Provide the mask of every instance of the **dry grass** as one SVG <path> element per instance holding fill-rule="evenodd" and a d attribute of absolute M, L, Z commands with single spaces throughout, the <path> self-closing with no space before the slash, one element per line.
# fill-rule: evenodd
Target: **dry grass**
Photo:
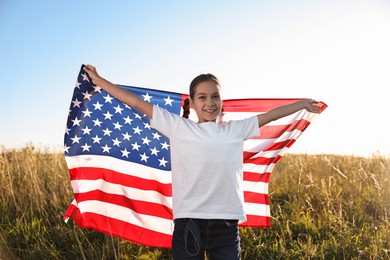
<path fill-rule="evenodd" d="M 285 156 L 275 168 L 270 181 L 270 191 L 272 222 L 272 229 L 241 229 L 243 259 L 390 259 L 390 159 L 380 155 L 374 155 L 368 158 L 336 155 L 290 155 Z M 87 229 L 81 229 L 71 223 L 65 224 L 63 220 L 63 214 L 72 199 L 71 189 L 67 170 L 63 155 L 40 150 L 29 146 L 19 150 L 0 148 L 0 186 L 2 190 L 0 197 L 0 259 L 170 259 L 170 250 L 163 249 L 143 247 Z"/>

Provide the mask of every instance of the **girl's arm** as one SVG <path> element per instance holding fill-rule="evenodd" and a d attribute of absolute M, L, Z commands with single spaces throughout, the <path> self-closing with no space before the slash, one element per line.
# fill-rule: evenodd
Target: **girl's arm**
<path fill-rule="evenodd" d="M 317 113 L 320 111 L 320 107 L 313 104 L 317 102 L 312 99 L 304 99 L 291 104 L 275 108 L 265 113 L 261 114 L 258 115 L 259 127 L 263 126 L 267 124 L 272 121 L 276 120 L 294 113 L 302 109 L 305 109 L 310 112 Z"/>
<path fill-rule="evenodd" d="M 151 119 L 152 119 L 153 110 L 153 106 L 152 104 L 141 99 L 137 95 L 130 91 L 121 88 L 101 77 L 97 72 L 96 68 L 91 65 L 84 66 L 84 71 L 86 71 L 92 80 L 94 84 L 100 87 L 116 98 L 134 108 L 140 111 Z"/>

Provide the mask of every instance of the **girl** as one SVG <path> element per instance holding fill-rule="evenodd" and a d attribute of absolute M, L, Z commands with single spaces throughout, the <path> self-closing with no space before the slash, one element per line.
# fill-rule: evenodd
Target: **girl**
<path fill-rule="evenodd" d="M 174 259 L 204 259 L 205 252 L 212 259 L 240 259 L 240 241 L 238 229 L 238 221 L 246 219 L 244 207 L 242 184 L 243 172 L 243 142 L 248 139 L 259 135 L 259 128 L 272 121 L 304 109 L 316 113 L 321 109 L 314 105 L 315 101 L 311 99 L 307 99 L 273 109 L 265 113 L 250 117 L 246 119 L 223 122 L 217 121 L 222 110 L 221 88 L 218 79 L 211 74 L 201 74 L 190 83 L 189 97 L 184 106 L 184 115 L 181 117 L 141 99 L 136 95 L 113 84 L 100 76 L 92 65 L 87 65 L 83 68 L 89 75 L 94 84 L 102 88 L 110 94 L 128 105 L 137 109 L 150 118 L 151 126 L 170 138 L 171 150 L 172 190 L 174 229 L 172 243 L 172 251 Z M 189 108 L 195 109 L 198 119 L 198 123 L 188 119 Z"/>

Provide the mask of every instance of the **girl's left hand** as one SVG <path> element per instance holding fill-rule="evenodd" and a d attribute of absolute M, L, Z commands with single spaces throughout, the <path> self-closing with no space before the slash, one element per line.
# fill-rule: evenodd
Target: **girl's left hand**
<path fill-rule="evenodd" d="M 320 107 L 314 104 L 318 103 L 318 102 L 312 99 L 307 99 L 307 104 L 305 105 L 305 109 L 309 112 L 316 113 L 320 112 Z"/>

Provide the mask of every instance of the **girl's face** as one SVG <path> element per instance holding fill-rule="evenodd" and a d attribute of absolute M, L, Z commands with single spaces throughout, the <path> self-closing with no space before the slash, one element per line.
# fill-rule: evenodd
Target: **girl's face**
<path fill-rule="evenodd" d="M 205 81 L 198 84 L 195 91 L 194 98 L 190 100 L 190 107 L 196 111 L 199 120 L 198 121 L 199 123 L 206 122 L 211 122 L 209 121 L 216 122 L 217 116 L 221 113 L 222 105 L 222 100 L 220 94 L 220 86 L 214 82 L 210 80 L 211 81 Z"/>

